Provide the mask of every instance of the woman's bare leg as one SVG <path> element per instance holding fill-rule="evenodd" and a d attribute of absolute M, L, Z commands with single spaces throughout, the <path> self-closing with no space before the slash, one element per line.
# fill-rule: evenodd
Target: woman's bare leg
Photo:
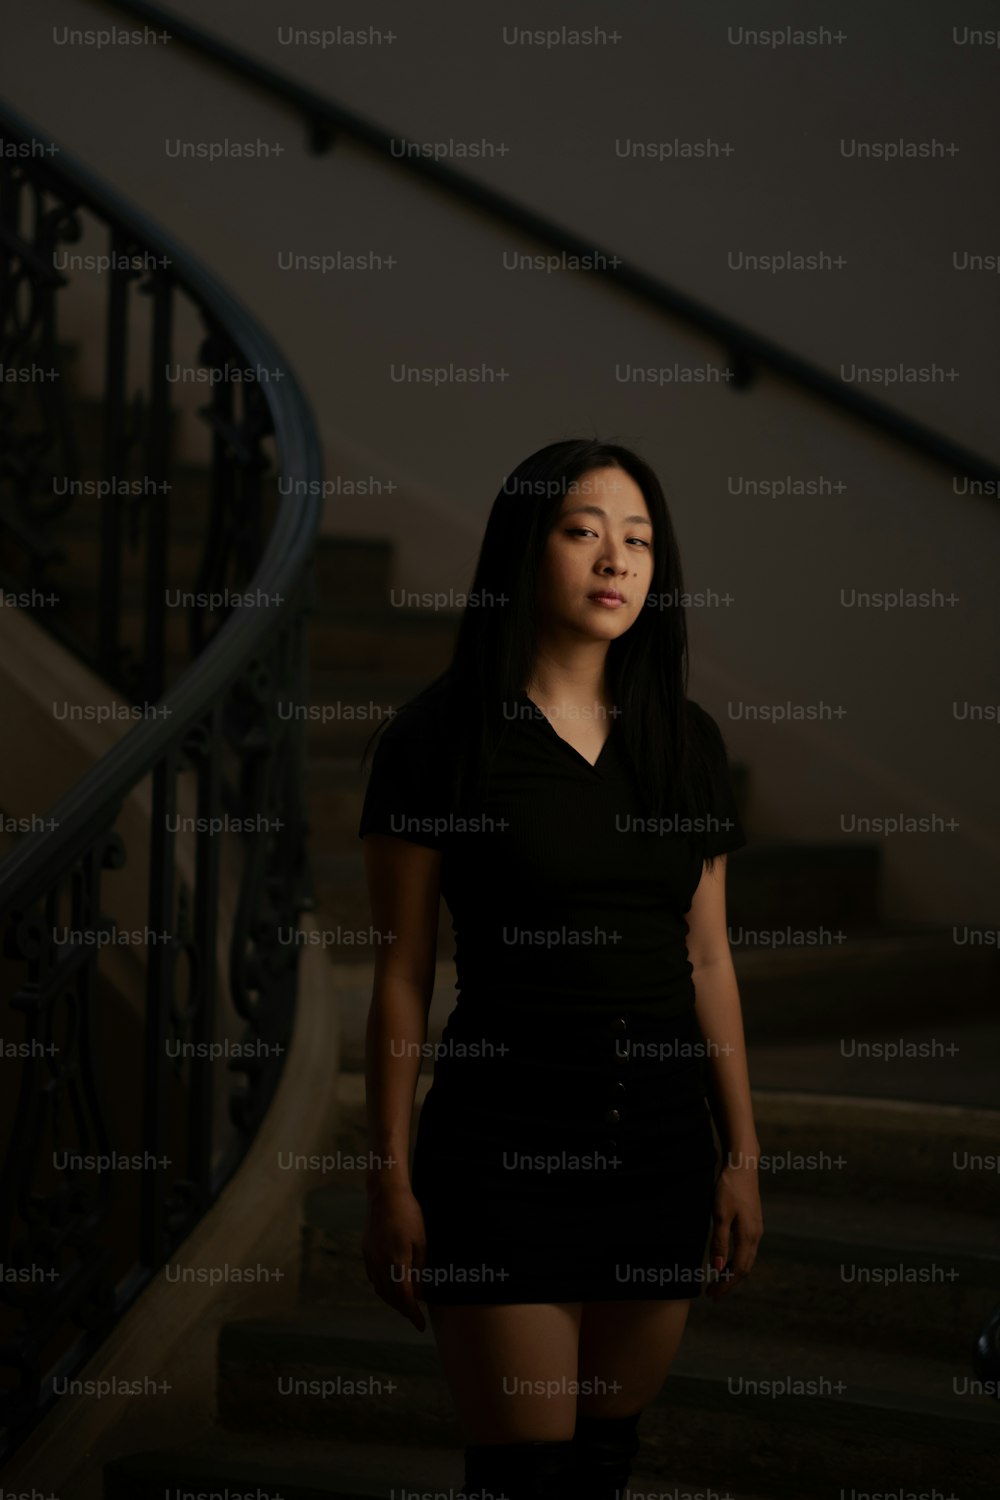
<path fill-rule="evenodd" d="M 690 1306 L 690 1299 L 592 1302 L 583 1303 L 579 1343 L 580 1414 L 593 1417 L 618 1417 L 638 1412 L 652 1401 L 660 1391 L 680 1344 Z M 587 1381 L 593 1386 L 592 1394 L 585 1394 Z"/>
<path fill-rule="evenodd" d="M 576 1387 L 581 1311 L 580 1303 L 437 1306 L 427 1303 L 427 1311 L 459 1420 L 469 1443 L 485 1444 L 569 1440 L 573 1437 L 577 1404 Z"/>

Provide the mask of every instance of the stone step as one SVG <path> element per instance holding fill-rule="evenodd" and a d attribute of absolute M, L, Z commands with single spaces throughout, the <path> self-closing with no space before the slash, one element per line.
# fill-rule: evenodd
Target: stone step
<path fill-rule="evenodd" d="M 817 1344 L 853 1343 L 861 1325 L 878 1337 L 882 1351 L 963 1360 L 973 1338 L 1000 1300 L 1000 1230 L 994 1220 L 954 1210 L 929 1219 L 925 1209 L 914 1205 L 843 1203 L 771 1186 L 766 1177 L 761 1188 L 766 1229 L 750 1279 L 728 1297 L 723 1315 L 704 1295 L 693 1300 L 691 1331 L 722 1316 L 731 1328 L 766 1338 L 775 1327 Z M 310 1191 L 304 1207 L 300 1297 L 306 1307 L 345 1311 L 371 1310 L 379 1302 L 366 1274 L 361 1249 L 367 1198 L 362 1184 L 364 1165 L 355 1170 L 342 1158 L 342 1181 Z"/>
<path fill-rule="evenodd" d="M 932 1205 L 935 1213 L 954 1211 L 996 1219 L 1000 1133 L 1000 1110 L 956 1104 L 753 1088 L 754 1114 L 769 1180 L 840 1202 Z"/>
<path fill-rule="evenodd" d="M 748 845 L 729 856 L 727 863 L 727 906 L 730 924 L 756 931 L 788 927 L 808 930 L 873 928 L 881 919 L 878 888 L 882 853 L 879 845 L 852 841 L 785 840 L 754 836 Z"/>
<path fill-rule="evenodd" d="M 395 562 L 395 543 L 383 537 L 344 536 L 324 533 L 318 538 L 315 556 L 317 588 L 317 610 L 322 614 L 337 617 L 356 614 L 359 610 L 380 613 L 389 594 Z"/>
<path fill-rule="evenodd" d="M 945 1043 L 953 1022 L 975 1017 L 994 1018 L 1000 993 L 1000 955 L 994 947 L 956 944 L 952 929 L 907 926 L 849 935 L 844 928 L 796 929 L 790 924 L 755 930 L 730 919 L 731 940 L 750 937 L 753 941 L 732 947 L 748 1040 L 788 1038 L 790 1029 L 797 1040 L 825 1035 L 851 1043 L 856 1035 L 888 1034 L 892 1028 L 911 1028 L 922 1020 L 935 1021 Z M 760 940 L 773 943 L 787 938 L 791 946 L 758 948 Z M 739 890 L 733 894 L 731 911 L 739 911 Z M 802 943 L 810 935 L 818 940 L 814 946 Z M 809 866 L 809 856 L 804 850 L 803 864 Z"/>
<path fill-rule="evenodd" d="M 855 1212 L 864 1204 L 918 1205 L 938 1215 L 951 1212 L 983 1218 L 984 1225 L 1000 1221 L 1000 1111 L 953 1105 L 753 1088 L 754 1116 L 761 1148 L 762 1189 L 808 1194 Z M 362 1157 L 368 1148 L 363 1074 L 343 1071 L 339 1077 L 340 1150 Z M 415 1091 L 414 1124 L 433 1078 L 422 1072 Z M 364 1181 L 360 1170 L 352 1182 Z"/>
<path fill-rule="evenodd" d="M 221 1430 L 183 1448 L 142 1451 L 112 1459 L 104 1468 L 104 1500 L 163 1500 L 165 1490 L 214 1497 L 229 1495 L 282 1496 L 286 1500 L 436 1500 L 459 1500 L 465 1465 L 460 1447 L 408 1447 L 393 1443 L 372 1443 L 299 1438 L 292 1442 L 246 1433 L 236 1436 Z M 638 1469 L 632 1474 L 632 1495 L 657 1495 L 657 1500 L 675 1500 L 657 1477 Z M 702 1500 L 723 1500 L 723 1496 L 710 1496 L 694 1481 L 682 1484 L 671 1481 L 677 1500 L 686 1495 Z M 800 1500 L 820 1500 L 822 1490 L 801 1492 Z M 738 1500 L 764 1500 L 759 1492 L 754 1496 L 741 1489 Z"/>
<path fill-rule="evenodd" d="M 881 1034 L 849 1033 L 840 1037 L 799 1038 L 791 1030 L 749 1043 L 750 1070 L 755 1085 L 764 1089 L 807 1087 L 825 1093 L 991 1108 L 997 1102 L 997 1079 L 1000 1074 L 1000 1031 L 987 1005 L 979 1018 L 948 1018 L 943 1026 L 940 1011 L 936 1020 L 922 1018 L 880 1028 Z"/>
<path fill-rule="evenodd" d="M 828 1344 L 854 1343 L 862 1326 L 884 1351 L 968 1364 L 972 1342 L 1000 1300 L 1000 1233 L 996 1218 L 953 1209 L 929 1214 L 925 1205 L 858 1201 L 832 1202 L 815 1195 L 773 1188 L 765 1182 L 763 1193 L 765 1232 L 751 1278 L 731 1296 L 724 1316 L 733 1331 L 795 1330 L 809 1341 Z M 703 1297 L 692 1306 L 691 1333 L 718 1311 Z"/>
<path fill-rule="evenodd" d="M 314 671 L 320 664 L 325 671 L 350 669 L 418 676 L 427 683 L 450 665 L 459 619 L 457 612 L 401 608 L 382 608 L 363 615 L 357 610 L 339 616 L 319 610 L 309 623 L 309 652 Z"/>
<path fill-rule="evenodd" d="M 799 1496 L 822 1474 L 834 1473 L 840 1486 L 888 1489 L 902 1476 L 923 1482 L 945 1475 L 963 1496 L 995 1477 L 995 1457 L 1000 1439 L 1000 1406 L 975 1389 L 971 1361 L 888 1356 L 870 1329 L 860 1330 L 856 1345 L 834 1348 L 772 1329 L 759 1341 L 727 1327 L 721 1308 L 718 1317 L 686 1338 L 663 1390 L 643 1413 L 644 1464 L 659 1481 L 674 1473 L 700 1473 L 702 1481 Z M 462 1441 L 429 1326 L 421 1333 L 383 1305 L 366 1315 L 327 1314 L 309 1308 L 296 1317 L 245 1319 L 223 1325 L 219 1341 L 219 1417 L 228 1428 L 433 1446 Z"/>

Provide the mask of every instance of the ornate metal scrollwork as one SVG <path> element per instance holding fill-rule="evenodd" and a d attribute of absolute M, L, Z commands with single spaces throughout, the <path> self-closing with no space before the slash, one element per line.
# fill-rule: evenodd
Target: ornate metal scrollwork
<path fill-rule="evenodd" d="M 54 1399 L 54 1375 L 78 1369 L 126 1306 L 196 1224 L 243 1157 L 279 1083 L 294 1018 L 298 949 L 277 940 L 309 902 L 301 725 L 279 723 L 276 693 L 304 690 L 304 614 L 322 489 L 318 444 L 306 402 L 264 331 L 177 245 L 63 155 L 0 153 L 0 376 L 0 447 L 0 586 L 44 585 L 58 595 L 57 606 L 33 609 L 37 621 L 101 675 L 133 722 L 117 743 L 0 862 L 0 979 L 24 1034 L 22 1055 L 0 1058 L 13 1104 L 0 1192 L 0 1336 L 2 1456 L 14 1449 Z M 176 414 L 167 373 L 182 301 L 204 330 L 197 356 L 213 374 L 210 402 L 202 409 L 205 506 L 189 598 L 166 602 L 181 495 L 173 481 Z M 78 279 L 57 267 L 57 250 L 95 227 L 109 246 L 103 373 L 98 391 L 79 388 L 63 335 Z M 227 974 L 218 963 L 223 870 L 234 870 L 238 889 Z M 278 505 L 270 454 L 309 497 Z M 142 368 L 134 369 L 136 294 L 150 298 Z M 3 138 L 37 143 L 38 133 L 0 105 Z M 257 366 L 280 371 L 278 384 L 228 379 L 228 371 Z M 148 920 L 137 941 L 114 920 L 144 907 Z M 261 611 L 239 600 L 258 586 L 277 601 Z M 271 538 L 289 512 L 298 518 L 276 547 Z M 219 1038 L 241 1040 L 238 1056 L 219 1055 Z"/>
<path fill-rule="evenodd" d="M 105 828 L 68 868 L 59 873 L 40 901 L 27 911 L 13 914 L 5 930 L 5 957 L 24 960 L 28 977 L 12 1000 L 12 1009 L 23 1017 L 23 1055 L 12 1137 L 8 1144 L 0 1194 L 0 1262 L 19 1273 L 18 1279 L 0 1281 L 0 1300 L 22 1314 L 14 1333 L 0 1343 L 0 1363 L 18 1371 L 18 1383 L 7 1396 L 7 1421 L 24 1422 L 35 1408 L 44 1374 L 41 1360 L 70 1307 L 77 1325 L 93 1333 L 105 1330 L 113 1318 L 115 1292 L 109 1248 L 103 1237 L 113 1195 L 113 1141 L 105 1110 L 102 1071 L 107 1063 L 96 1044 L 97 969 L 88 937 L 107 931 L 109 925 L 101 916 L 102 872 L 123 867 L 125 852 L 120 835 Z M 68 906 L 66 927 L 57 925 L 61 907 Z"/>
<path fill-rule="evenodd" d="M 17 160 L 4 163 L 0 203 L 0 482 L 0 520 L 8 537 L 15 539 L 26 552 L 25 565 L 33 577 L 52 552 L 45 528 L 69 501 L 53 493 L 53 473 L 77 473 L 77 448 L 67 381 L 67 351 L 59 336 L 58 293 L 67 283 L 54 264 L 58 245 L 77 242 L 82 232 L 77 203 L 71 198 L 52 198 L 32 176 L 29 165 Z"/>

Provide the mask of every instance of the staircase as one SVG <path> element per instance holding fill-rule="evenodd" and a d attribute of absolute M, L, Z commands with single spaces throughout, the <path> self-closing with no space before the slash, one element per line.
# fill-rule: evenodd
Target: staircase
<path fill-rule="evenodd" d="M 997 975 L 992 950 L 954 945 L 950 932 L 885 926 L 878 919 L 878 847 L 800 845 L 758 839 L 729 859 L 732 929 L 839 928 L 843 942 L 773 951 L 735 949 L 750 1045 L 762 1163 L 765 1235 L 752 1278 L 719 1306 L 697 1299 L 682 1349 L 661 1395 L 642 1418 L 643 1451 L 632 1490 L 818 1500 L 847 1493 L 919 1489 L 974 1500 L 994 1495 L 1000 1406 L 974 1387 L 972 1341 L 1000 1296 L 1000 1236 L 997 1213 L 1000 1113 L 985 1107 L 996 1062 L 933 1056 L 895 1073 L 883 1057 L 861 1066 L 835 1045 L 842 1037 L 917 1039 L 928 1030 L 965 1039 L 991 1034 Z M 388 608 L 393 553 L 384 542 L 327 537 L 320 545 L 312 645 L 309 796 L 320 921 L 329 928 L 342 1018 L 341 1128 L 329 1184 L 310 1193 L 304 1205 L 297 1300 L 282 1313 L 230 1321 L 218 1340 L 216 1423 L 183 1448 L 124 1453 L 105 1466 L 106 1500 L 143 1500 L 165 1489 L 271 1488 L 292 1500 L 459 1491 L 462 1443 L 429 1328 L 422 1334 L 378 1301 L 367 1282 L 360 1253 L 364 1214 L 364 1154 L 363 1033 L 373 974 L 362 942 L 370 923 L 356 829 L 363 787 L 356 763 L 379 708 L 401 703 L 448 662 L 456 619 Z M 454 996 L 450 921 L 442 907 L 438 972 L 428 1038 L 438 1040 Z M 739 766 L 734 775 L 747 817 L 751 777 Z M 430 1063 L 418 1082 L 417 1112 L 430 1082 Z"/>
<path fill-rule="evenodd" d="M 662 1392 L 642 1418 L 643 1449 L 633 1491 L 739 1495 L 742 1500 L 823 1500 L 834 1495 L 918 1491 L 992 1500 L 1000 1445 L 1000 1408 L 972 1379 L 972 1341 L 1000 1297 L 998 1215 L 1000 1112 L 995 1111 L 997 962 L 994 948 L 956 946 L 949 931 L 887 924 L 879 916 L 879 846 L 768 840 L 754 831 L 749 770 L 735 768 L 753 845 L 729 859 L 729 923 L 748 932 L 831 929 L 842 935 L 819 946 L 736 947 L 764 1167 L 765 1236 L 753 1277 L 720 1307 L 697 1300 L 680 1355 Z M 374 1298 L 360 1262 L 364 1174 L 349 1159 L 365 1152 L 361 1040 L 373 973 L 361 940 L 370 923 L 356 831 L 362 792 L 357 759 L 376 715 L 408 698 L 449 660 L 458 616 L 389 607 L 392 548 L 380 539 L 326 537 L 317 555 L 307 790 L 319 912 L 330 927 L 343 1033 L 339 1153 L 325 1185 L 304 1197 L 295 1296 L 224 1324 L 217 1346 L 217 1409 L 187 1445 L 155 1450 L 139 1423 L 122 1423 L 103 1473 L 106 1496 L 161 1497 L 164 1488 L 269 1490 L 297 1500 L 459 1489 L 461 1441 L 429 1331 L 421 1335 Z M 60 621 L 69 628 L 92 624 L 98 599 L 92 568 L 97 501 L 80 500 L 63 522 Z M 208 469 L 176 470 L 175 529 L 168 569 L 171 586 L 195 586 L 211 484 Z M 429 1039 L 438 1039 L 452 999 L 451 933 L 443 913 Z M 167 671 L 172 682 L 191 658 L 179 614 L 170 618 Z M 883 1047 L 887 1039 L 911 1051 L 894 1065 L 878 1050 L 863 1058 L 844 1052 L 845 1039 Z M 124 582 L 125 603 L 139 605 L 140 559 Z M 914 446 L 942 457 L 953 450 L 913 433 Z M 83 437 L 101 432 L 101 410 L 96 405 Z M 417 1091 L 418 1112 L 430 1081 L 428 1067 Z M 98 463 L 84 443 L 84 469 Z M 751 340 L 733 344 L 759 356 Z"/>

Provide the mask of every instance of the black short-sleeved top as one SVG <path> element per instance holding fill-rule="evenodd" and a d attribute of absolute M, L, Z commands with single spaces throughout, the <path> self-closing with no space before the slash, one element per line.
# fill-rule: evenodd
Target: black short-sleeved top
<path fill-rule="evenodd" d="M 627 1001 L 670 1014 L 694 1003 L 685 921 L 707 855 L 732 851 L 747 843 L 736 805 L 724 742 L 715 720 L 691 699 L 688 712 L 702 717 L 712 754 L 713 812 L 706 828 L 691 829 L 691 821 L 649 819 L 641 803 L 616 719 L 594 765 L 565 740 L 526 693 L 507 717 L 491 771 L 486 802 L 475 817 L 450 814 L 448 794 L 455 761 L 436 692 L 401 711 L 376 740 L 358 833 L 386 832 L 442 852 L 441 891 L 452 918 L 459 997 L 509 993 L 521 1003 L 578 1004 Z"/>

